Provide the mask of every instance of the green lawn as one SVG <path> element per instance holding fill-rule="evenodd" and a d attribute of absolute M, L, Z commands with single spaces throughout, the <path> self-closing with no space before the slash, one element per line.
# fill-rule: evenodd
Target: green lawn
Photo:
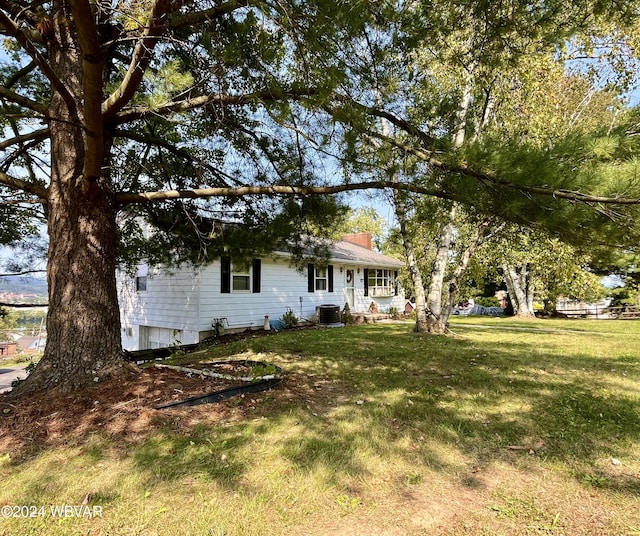
<path fill-rule="evenodd" d="M 181 362 L 239 357 L 269 361 L 283 367 L 287 375 L 284 386 L 272 392 L 226 401 L 223 414 L 209 406 L 170 410 L 161 428 L 137 439 L 109 436 L 98 430 L 25 456 L 0 454 L 0 505 L 78 505 L 89 492 L 88 507 L 101 507 L 102 517 L 53 518 L 48 511 L 31 519 L 0 519 L 0 534 L 230 535 L 303 534 L 494 535 L 499 534 L 640 535 L 640 321 L 517 321 L 502 319 L 458 318 L 451 324 L 455 336 L 435 337 L 411 333 L 411 324 L 368 325 L 338 329 L 292 331 L 215 347 L 181 358 Z"/>

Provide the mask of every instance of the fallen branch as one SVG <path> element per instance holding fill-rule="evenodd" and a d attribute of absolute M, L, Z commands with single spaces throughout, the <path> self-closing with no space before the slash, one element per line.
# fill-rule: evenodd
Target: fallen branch
<path fill-rule="evenodd" d="M 197 369 L 186 367 L 171 365 L 155 364 L 155 368 L 174 370 L 191 374 L 221 379 L 249 382 L 261 380 L 270 380 L 279 378 L 279 374 L 272 374 L 260 376 L 236 376 L 228 374 L 219 373 L 204 369 Z M 229 364 L 229 362 L 224 362 L 225 364 Z"/>

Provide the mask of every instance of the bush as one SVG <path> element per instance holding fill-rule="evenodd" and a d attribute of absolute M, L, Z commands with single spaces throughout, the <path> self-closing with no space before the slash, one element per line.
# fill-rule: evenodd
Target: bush
<path fill-rule="evenodd" d="M 354 319 L 352 313 L 350 312 L 350 308 L 348 303 L 345 303 L 345 305 L 341 313 L 341 322 L 346 325 L 350 325 L 354 324 Z"/>
<path fill-rule="evenodd" d="M 280 319 L 284 325 L 285 329 L 290 328 L 297 326 L 299 320 L 293 312 L 291 308 L 288 308 L 287 310 Z"/>
<path fill-rule="evenodd" d="M 389 307 L 386 312 L 386 314 L 388 314 L 392 316 L 392 318 L 397 319 L 401 316 L 397 307 Z"/>
<path fill-rule="evenodd" d="M 487 297 L 485 296 L 481 296 L 474 299 L 475 303 L 482 306 L 487 307 L 500 307 L 501 305 L 500 301 L 494 296 Z"/>

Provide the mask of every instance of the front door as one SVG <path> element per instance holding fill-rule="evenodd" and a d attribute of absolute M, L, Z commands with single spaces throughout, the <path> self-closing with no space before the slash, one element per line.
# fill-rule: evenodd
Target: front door
<path fill-rule="evenodd" d="M 345 298 L 350 310 L 353 311 L 355 306 L 355 268 L 347 268 L 345 271 Z"/>

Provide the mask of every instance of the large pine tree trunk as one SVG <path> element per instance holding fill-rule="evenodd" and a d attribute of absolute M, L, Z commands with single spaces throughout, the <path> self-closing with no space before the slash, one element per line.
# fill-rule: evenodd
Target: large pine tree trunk
<path fill-rule="evenodd" d="M 107 194 L 98 187 L 93 193 L 85 193 L 79 185 L 78 177 L 68 169 L 62 173 L 63 164 L 57 168 L 48 202 L 49 255 L 48 260 L 49 307 L 47 319 L 47 341 L 44 355 L 36 368 L 17 392 L 22 393 L 43 389 L 58 388 L 63 391 L 71 391 L 95 384 L 107 375 L 120 369 L 125 364 L 121 344 L 120 321 L 115 278 L 116 253 L 117 245 L 114 211 Z"/>
<path fill-rule="evenodd" d="M 47 342 L 43 357 L 36 368 L 18 390 L 18 394 L 43 389 L 57 388 L 69 392 L 92 384 L 124 364 L 121 342 L 120 321 L 115 276 L 117 253 L 117 233 L 114 207 L 108 173 L 108 147 L 101 132 L 88 143 L 82 108 L 75 109 L 55 91 L 49 109 L 51 137 L 51 183 L 46 207 L 49 239 L 48 266 L 49 306 L 47 320 Z M 78 106 L 82 106 L 82 74 L 77 57 L 80 52 L 74 48 L 74 40 L 69 37 L 67 27 L 59 24 L 57 31 L 60 48 L 50 56 L 51 64 L 74 97 Z M 102 161 L 100 176 L 85 176 L 88 159 Z"/>
<path fill-rule="evenodd" d="M 96 184 L 87 192 L 74 167 L 63 162 L 74 162 L 72 153 L 65 157 L 68 148 L 59 146 L 54 150 L 62 160 L 55 169 L 48 202 L 48 220 L 49 242 L 48 265 L 49 307 L 47 319 L 47 342 L 43 358 L 30 378 L 35 388 L 56 386 L 67 391 L 90 385 L 111 369 L 122 357 L 119 308 L 118 304 L 115 277 L 117 242 L 115 217 L 109 194 Z"/>

